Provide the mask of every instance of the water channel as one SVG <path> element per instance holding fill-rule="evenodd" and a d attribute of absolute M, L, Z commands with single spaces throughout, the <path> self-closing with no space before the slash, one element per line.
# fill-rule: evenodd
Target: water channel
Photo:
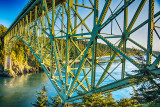
<path fill-rule="evenodd" d="M 56 92 L 54 88 L 47 77 L 44 72 L 40 72 L 38 73 L 33 73 L 27 74 L 20 76 L 18 76 L 14 78 L 0 77 L 0 107 L 32 107 L 31 102 L 33 103 L 36 101 L 36 97 L 35 96 L 37 91 L 40 91 L 44 85 L 46 87 L 47 91 L 49 97 L 57 95 L 56 94 Z M 131 96 L 130 93 L 132 93 L 132 88 L 131 87 L 123 89 L 113 92 L 112 93 L 115 100 L 118 100 L 122 98 L 127 98 Z M 115 78 L 120 79 L 121 69 L 121 64 L 112 74 Z M 128 62 L 127 61 L 126 71 L 130 71 L 136 69 L 133 65 Z M 100 66 L 97 65 L 97 69 L 99 69 L 96 76 L 96 79 L 98 79 L 102 73 L 101 70 Z M 108 83 L 113 81 L 113 78 L 111 77 L 107 78 L 102 84 Z M 117 67 L 115 66 L 119 64 L 117 63 L 113 63 L 112 68 Z M 103 63 L 100 65 L 104 67 L 107 65 L 104 63 Z M 101 60 L 107 60 L 109 59 L 105 58 Z"/>

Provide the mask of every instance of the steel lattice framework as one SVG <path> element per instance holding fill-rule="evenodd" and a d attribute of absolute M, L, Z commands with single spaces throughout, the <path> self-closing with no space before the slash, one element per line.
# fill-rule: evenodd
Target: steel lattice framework
<path fill-rule="evenodd" d="M 140 70 L 144 69 L 134 58 L 128 55 L 126 51 L 128 41 L 147 53 L 146 69 L 157 74 L 160 74 L 159 64 L 160 60 L 160 56 L 153 53 L 153 37 L 156 37 L 158 41 L 160 38 L 158 29 L 159 29 L 158 25 L 160 17 L 160 11 L 154 8 L 155 2 L 154 0 L 84 0 L 30 0 L 7 31 L 4 38 L 5 48 L 5 55 L 10 54 L 13 43 L 16 43 L 17 39 L 21 39 L 29 48 L 33 53 L 41 65 L 57 92 L 64 102 L 68 102 L 79 99 L 84 95 L 88 95 L 99 92 L 117 90 L 134 84 L 134 79 L 125 76 L 126 61 L 128 61 Z M 148 27 L 142 32 L 149 32 L 143 38 L 147 45 L 144 45 L 137 41 L 139 35 L 136 36 L 137 39 L 133 39 L 132 35 L 137 32 L 145 26 Z M 98 48 L 98 43 L 102 42 L 108 49 L 97 58 Z M 120 77 L 113 75 L 114 71 L 119 67 L 123 69 L 118 71 L 122 76 Z M 101 57 L 106 55 L 106 53 L 110 54 L 107 61 L 101 61 Z M 143 21 L 139 16 L 143 15 L 147 14 Z M 79 43 L 84 43 L 83 40 L 86 44 L 82 48 Z M 114 62 L 117 62 L 115 67 L 110 69 Z M 106 81 L 112 77 L 113 81 L 107 83 Z M 116 61 L 119 57 L 119 62 Z M 105 62 L 102 67 L 102 62 Z M 155 60 L 152 61 L 153 56 Z M 134 76 L 141 76 L 140 74 Z"/>

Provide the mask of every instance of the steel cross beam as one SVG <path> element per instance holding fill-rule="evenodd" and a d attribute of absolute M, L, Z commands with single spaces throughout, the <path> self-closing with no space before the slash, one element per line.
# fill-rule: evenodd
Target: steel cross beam
<path fill-rule="evenodd" d="M 105 93 L 115 91 L 121 89 L 134 85 L 136 82 L 136 78 L 140 78 L 142 75 L 143 74 L 138 74 L 132 77 L 125 78 L 120 80 L 107 85 L 105 85 L 101 87 L 95 89 L 86 93 L 84 93 L 80 95 L 75 96 L 68 99 L 67 98 L 67 102 L 75 101 L 76 100 L 80 99 L 85 95 L 89 95 L 100 92 L 107 92 Z M 154 70 L 150 70 L 151 72 L 157 75 L 160 75 L 160 69 L 156 69 Z M 145 76 L 144 78 L 146 78 Z"/>
<path fill-rule="evenodd" d="M 133 77 L 126 77 L 126 67 L 129 61 L 136 69 L 142 70 L 145 68 L 133 57 L 134 53 L 128 55 L 128 49 L 130 46 L 129 42 L 133 43 L 133 46 L 141 49 L 147 58 L 145 65 L 147 69 L 159 75 L 160 71 L 159 65 L 160 63 L 160 55 L 154 53 L 155 42 L 160 44 L 158 24 L 159 22 L 160 11 L 154 14 L 156 9 L 154 0 L 122 0 L 118 1 L 112 0 L 72 0 L 30 0 L 6 32 L 4 36 L 4 40 L 5 54 L 8 55 L 13 56 L 12 50 L 17 43 L 22 40 L 34 55 L 46 73 L 46 74 L 64 103 L 82 98 L 82 95 L 90 95 L 94 93 L 106 91 L 108 92 L 120 89 L 134 84 L 134 77 L 138 78 L 140 74 L 136 75 Z M 145 28 L 144 31 L 149 33 L 133 36 L 143 28 Z M 139 42 L 142 36 L 148 40 L 143 39 L 148 45 Z M 145 20 L 139 17 L 142 13 L 147 18 Z M 134 5 L 135 12 L 129 10 Z M 109 79 L 113 79 L 112 83 L 106 83 Z M 120 75 L 114 76 L 115 72 L 120 72 Z M 145 3 L 149 1 L 149 6 Z M 147 6 L 149 10 L 145 11 Z M 144 26 L 148 23 L 148 27 Z M 153 38 L 157 38 L 154 42 Z M 155 60 L 152 62 L 153 56 Z M 118 71 L 120 67 L 121 71 Z"/>

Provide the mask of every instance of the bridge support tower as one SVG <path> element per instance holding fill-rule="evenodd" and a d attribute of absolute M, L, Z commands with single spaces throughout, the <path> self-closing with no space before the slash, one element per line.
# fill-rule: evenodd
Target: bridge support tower
<path fill-rule="evenodd" d="M 4 72 L 7 68 L 8 69 L 12 70 L 12 66 L 11 55 L 5 55 L 4 58 Z"/>

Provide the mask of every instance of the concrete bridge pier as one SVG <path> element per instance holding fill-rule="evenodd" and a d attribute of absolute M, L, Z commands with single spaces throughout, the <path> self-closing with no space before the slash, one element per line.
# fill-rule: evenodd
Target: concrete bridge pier
<path fill-rule="evenodd" d="M 4 72 L 7 68 L 8 69 L 12 70 L 12 64 L 11 59 L 11 55 L 5 55 L 4 58 Z"/>

